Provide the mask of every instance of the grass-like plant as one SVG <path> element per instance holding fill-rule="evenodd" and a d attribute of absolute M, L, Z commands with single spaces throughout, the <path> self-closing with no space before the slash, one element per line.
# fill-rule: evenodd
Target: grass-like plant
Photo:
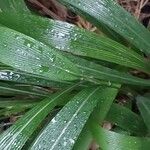
<path fill-rule="evenodd" d="M 101 35 L 79 28 L 74 25 L 65 22 L 53 20 L 41 17 L 29 10 L 26 6 L 23 0 L 0 0 L 0 120 L 4 120 L 9 117 L 17 114 L 21 116 L 12 126 L 0 134 L 0 150 L 19 150 L 23 149 L 38 150 L 87 150 L 93 139 L 102 150 L 150 150 L 150 96 L 149 92 L 150 82 L 148 78 L 150 73 L 150 63 L 148 59 L 150 54 L 150 34 L 148 30 L 113 0 L 58 0 L 65 6 L 83 17 L 94 25 L 104 33 Z M 125 105 L 118 104 L 120 94 L 129 98 Z M 107 121 L 111 126 L 111 130 L 104 129 L 103 124 Z M 142 76 L 133 75 L 133 71 L 140 72 Z"/>

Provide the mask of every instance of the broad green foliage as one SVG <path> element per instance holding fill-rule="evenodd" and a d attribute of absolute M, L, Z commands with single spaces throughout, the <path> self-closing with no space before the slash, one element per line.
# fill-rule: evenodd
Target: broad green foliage
<path fill-rule="evenodd" d="M 6 124 L 0 123 L 0 150 L 20 150 L 24 149 L 37 150 L 87 150 L 94 139 L 101 150 L 149 150 L 150 146 L 150 107 L 149 94 L 143 94 L 149 90 L 150 82 L 147 78 L 150 73 L 150 62 L 145 56 L 150 53 L 150 33 L 140 23 L 113 0 L 60 0 L 60 2 L 76 13 L 81 15 L 100 29 L 104 34 L 102 35 L 85 30 L 71 24 L 42 17 L 29 10 L 24 0 L 0 0 L 0 120 L 4 120 L 9 117 L 15 115 L 22 115 L 15 123 L 5 131 L 1 130 Z M 131 107 L 118 105 L 115 100 L 120 103 L 122 99 L 130 99 Z M 111 131 L 102 128 L 104 122 L 111 123 Z M 141 72 L 140 76 L 136 76 L 136 72 Z M 137 113 L 137 107 L 140 113 Z M 141 94 L 141 96 L 136 95 Z"/>

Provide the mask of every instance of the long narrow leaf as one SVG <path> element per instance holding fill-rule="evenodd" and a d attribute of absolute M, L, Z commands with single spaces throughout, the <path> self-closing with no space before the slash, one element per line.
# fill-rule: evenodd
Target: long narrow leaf
<path fill-rule="evenodd" d="M 90 81 L 90 80 L 94 82 L 93 80 L 95 79 L 102 80 L 106 80 L 109 86 L 113 85 L 113 82 L 117 83 L 121 83 L 135 85 L 141 85 L 150 86 L 150 80 L 147 80 L 135 77 L 129 74 L 117 71 L 118 70 L 111 69 L 107 67 L 105 67 L 101 65 L 94 63 L 90 61 L 70 55 L 65 54 L 66 57 L 70 58 L 75 65 L 80 69 L 81 75 L 82 76 L 88 80 Z M 97 83 L 99 82 L 97 81 L 96 81 Z"/>
<path fill-rule="evenodd" d="M 101 101 L 99 101 L 98 105 L 95 109 L 87 123 L 80 135 L 75 145 L 74 146 L 74 150 L 87 150 L 88 148 L 88 147 L 92 141 L 93 138 L 91 133 L 90 130 L 90 122 L 97 122 L 101 125 L 104 120 L 111 107 L 114 100 L 118 92 L 118 89 L 117 89 L 111 88 L 106 88 L 102 90 L 101 91 Z M 119 85 L 118 85 L 118 88 L 121 86 Z"/>
<path fill-rule="evenodd" d="M 19 87 L 14 84 L 7 83 L 1 82 L 0 83 L 0 92 L 1 92 L 0 94 L 5 93 L 11 93 L 9 94 L 13 93 L 11 94 L 15 93 L 16 95 L 18 94 L 27 95 L 38 96 L 43 97 L 47 97 L 48 94 L 49 93 L 41 90 L 37 90 L 39 89 L 34 88 L 34 86 L 30 86 L 24 87 L 20 85 Z"/>
<path fill-rule="evenodd" d="M 11 10 L 11 13 L 19 13 L 17 12 L 21 13 L 30 14 L 30 11 L 27 7 L 24 0 L 7 0 L 3 1 L 5 0 L 0 0 L 0 13 L 3 12 L 4 12 L 9 9 L 10 12 Z"/>
<path fill-rule="evenodd" d="M 150 138 L 135 137 L 119 134 L 114 132 L 108 131 L 102 128 L 97 124 L 93 123 L 92 127 L 91 131 L 92 130 L 94 137 L 95 138 L 97 142 L 103 150 L 149 150 L 150 144 Z"/>
<path fill-rule="evenodd" d="M 138 96 L 137 99 L 137 105 L 140 111 L 142 117 L 146 125 L 149 130 L 149 134 L 150 132 L 150 99 L 146 98 L 147 97 Z"/>
<path fill-rule="evenodd" d="M 120 127 L 127 131 L 127 132 L 132 133 L 135 135 L 144 135 L 147 131 L 147 129 L 141 117 L 134 113 L 132 111 L 125 107 L 121 106 L 117 104 L 113 104 L 110 110 L 109 111 L 108 115 L 106 116 L 106 120 L 115 124 L 115 125 Z M 130 123 L 133 122 L 135 123 Z"/>
<path fill-rule="evenodd" d="M 9 12 L 5 13 L 0 13 L 0 23 L 8 27 L 18 31 L 34 38 L 48 45 L 56 47 L 58 49 L 72 53 L 76 55 L 84 56 L 107 61 L 111 62 L 128 67 L 139 69 L 146 72 L 150 72 L 150 67 L 148 63 L 139 55 L 132 50 L 131 50 L 120 44 L 107 38 L 99 36 L 93 33 L 76 27 L 67 23 L 63 22 L 50 20 L 43 18 L 31 15 L 19 14 L 10 14 L 8 9 L 7 11 Z M 29 28 L 29 26 L 36 26 L 36 28 Z"/>
<path fill-rule="evenodd" d="M 102 87 L 97 87 L 99 88 L 88 88 L 84 90 L 83 90 L 72 99 L 52 120 L 38 137 L 33 144 L 31 148 L 32 150 L 37 149 L 43 148 L 49 150 L 47 149 L 55 150 L 53 149 L 62 150 L 71 149 L 73 146 L 86 122 L 94 108 L 97 104 L 100 99 L 101 102 L 101 95 L 103 98 L 104 94 L 103 96 L 101 92 Z"/>
<path fill-rule="evenodd" d="M 11 127 L 1 135 L 0 136 L 0 149 L 3 150 L 10 149 L 21 150 L 25 143 L 29 138 L 35 130 L 44 119 L 50 112 L 61 100 L 65 100 L 66 95 L 77 85 L 74 85 L 70 87 L 59 93 L 54 94 L 52 97 L 46 99 L 41 102 L 27 113 L 26 115 L 19 120 Z"/>
<path fill-rule="evenodd" d="M 150 48 L 149 50 L 150 44 L 150 35 L 149 31 L 140 24 L 131 14 L 126 11 L 114 0 L 87 0 L 59 0 L 59 1 L 78 13 L 82 15 L 87 19 L 93 23 L 98 27 L 101 27 L 101 23 L 102 24 L 108 27 L 123 37 L 128 41 L 141 50 L 148 54 L 150 53 Z"/>
<path fill-rule="evenodd" d="M 47 78 L 40 75 L 30 74 L 29 73 L 18 70 L 13 69 L 9 67 L 0 67 L 0 80 L 5 81 L 13 82 L 18 83 L 28 84 L 32 85 L 36 85 L 46 87 L 51 87 L 56 88 L 65 87 L 71 84 L 71 82 L 63 81 L 61 80 L 58 82 L 50 80 Z"/>
<path fill-rule="evenodd" d="M 52 79 L 57 81 L 62 80 L 75 80 L 78 78 L 73 75 L 73 74 L 77 74 L 78 76 L 79 72 L 78 69 L 66 58 L 61 55 L 60 54 L 60 53 L 53 48 L 52 47 L 48 47 L 45 45 L 31 38 L 13 30 L 4 27 L 0 27 L 0 50 L 1 54 L 0 57 L 0 61 L 5 64 L 9 65 L 15 68 L 31 73 L 36 74 L 47 77 L 47 78 Z"/>

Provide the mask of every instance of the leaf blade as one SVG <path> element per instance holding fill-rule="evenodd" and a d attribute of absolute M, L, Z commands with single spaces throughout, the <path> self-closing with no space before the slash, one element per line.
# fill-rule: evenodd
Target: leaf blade
<path fill-rule="evenodd" d="M 72 86 L 57 94 L 57 93 L 50 98 L 48 98 L 39 103 L 39 104 L 28 112 L 24 117 L 17 121 L 17 123 L 13 126 L 7 130 L 7 131 L 0 135 L 0 147 L 3 149 L 7 148 L 5 149 L 15 148 L 16 150 L 20 150 L 31 135 L 41 122 L 48 114 L 57 104 L 58 102 L 64 98 L 67 94 L 69 92 L 77 85 L 74 85 Z M 30 132 L 27 131 L 31 130 L 30 131 Z M 51 98 L 51 102 L 50 100 Z"/>
<path fill-rule="evenodd" d="M 41 145 L 43 148 L 50 149 L 71 149 L 73 146 L 78 136 L 87 120 L 89 116 L 99 99 L 98 95 L 100 95 L 100 87 L 96 88 L 89 88 L 82 91 L 77 95 L 57 114 L 55 118 L 52 119 L 52 120 L 35 141 L 31 147 L 32 150 L 40 147 Z M 43 146 L 43 142 L 44 140 L 45 144 Z M 83 112 L 86 111 L 86 113 Z M 50 140 L 47 139 L 52 139 Z M 68 112 L 68 116 L 67 114 Z M 78 125 L 77 123 L 78 121 Z M 80 125 L 80 129 L 79 127 Z"/>
<path fill-rule="evenodd" d="M 139 55 L 132 50 L 131 50 L 124 46 L 114 41 L 109 39 L 90 32 L 76 27 L 67 23 L 66 23 L 59 21 L 47 20 L 47 19 L 31 15 L 14 14 L 6 13 L 0 13 L 1 24 L 30 36 L 46 44 L 54 47 L 60 50 L 66 51 L 70 53 L 72 53 L 76 55 L 89 57 L 115 63 L 121 65 L 128 67 L 139 69 L 146 72 L 150 72 L 150 67 L 148 62 L 146 61 Z M 36 28 L 32 30 L 28 28 L 30 26 L 36 26 Z M 35 20 L 33 21 L 30 20 Z M 24 22 L 23 24 L 21 23 Z"/>
<path fill-rule="evenodd" d="M 79 72 L 77 68 L 66 58 L 59 54 L 59 52 L 52 48 L 50 48 L 43 44 L 31 38 L 13 30 L 4 27 L 0 27 L 0 34 L 1 42 L 0 46 L 1 50 L 0 61 L 5 64 L 9 65 L 13 67 L 29 73 L 40 75 L 44 76 L 50 79 L 56 80 L 75 80 L 78 78 L 73 75 L 71 75 L 72 70 L 76 72 L 75 74 Z M 16 41 L 14 44 L 14 40 Z"/>
<path fill-rule="evenodd" d="M 64 4 L 70 8 L 77 10 L 75 11 L 83 15 L 89 20 L 99 27 L 101 24 L 102 23 L 107 26 L 114 31 L 123 37 L 128 41 L 134 45 L 141 50 L 148 54 L 150 53 L 149 46 L 150 48 L 150 34 L 148 30 L 143 26 L 132 16 L 120 6 L 115 2 L 117 1 L 109 0 L 95 0 L 93 4 L 93 2 L 94 1 L 90 0 L 88 2 L 85 0 L 61 0 L 59 2 Z"/>
<path fill-rule="evenodd" d="M 149 131 L 150 134 L 150 100 L 148 98 L 140 96 L 139 96 L 135 99 L 137 99 L 137 105 L 143 119 L 145 123 L 145 124 L 147 127 Z"/>

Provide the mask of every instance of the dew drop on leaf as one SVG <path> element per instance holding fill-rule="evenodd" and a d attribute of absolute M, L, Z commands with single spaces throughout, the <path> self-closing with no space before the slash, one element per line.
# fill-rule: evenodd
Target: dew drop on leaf
<path fill-rule="evenodd" d="M 72 139 L 69 139 L 70 143 L 73 144 L 76 142 Z"/>
<path fill-rule="evenodd" d="M 53 124 L 57 122 L 54 117 L 51 121 Z"/>
<path fill-rule="evenodd" d="M 112 85 L 111 81 L 108 81 L 108 86 L 111 86 Z"/>
<path fill-rule="evenodd" d="M 63 144 L 63 146 L 66 146 L 67 144 L 66 140 Z"/>

